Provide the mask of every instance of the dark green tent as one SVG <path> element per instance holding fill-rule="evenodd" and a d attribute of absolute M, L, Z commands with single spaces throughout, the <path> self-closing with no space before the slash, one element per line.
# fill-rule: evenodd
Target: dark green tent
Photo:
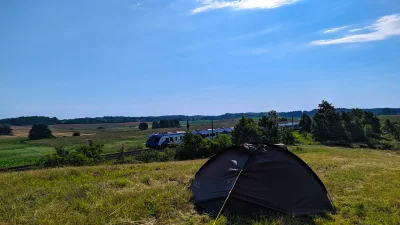
<path fill-rule="evenodd" d="M 193 193 L 193 198 L 195 205 L 212 214 L 217 214 L 226 200 L 226 203 L 223 208 L 224 212 L 234 213 L 257 214 L 270 213 L 276 211 L 294 215 L 314 214 L 333 211 L 334 209 L 327 195 L 327 191 L 324 185 L 310 167 L 299 158 L 288 150 L 285 146 L 248 144 L 245 144 L 224 150 L 213 157 L 197 172 L 193 181 L 190 187 Z"/>

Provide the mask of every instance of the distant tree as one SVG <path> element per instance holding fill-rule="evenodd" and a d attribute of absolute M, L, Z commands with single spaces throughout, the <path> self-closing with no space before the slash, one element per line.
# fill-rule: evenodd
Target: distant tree
<path fill-rule="evenodd" d="M 80 133 L 78 132 L 74 132 L 72 136 L 80 136 Z"/>
<path fill-rule="evenodd" d="M 169 126 L 169 121 L 167 120 L 160 120 L 159 125 L 160 128 L 168 128 Z"/>
<path fill-rule="evenodd" d="M 311 132 L 314 138 L 318 141 L 337 141 L 346 139 L 346 134 L 345 129 L 342 123 L 342 119 L 340 115 L 335 110 L 333 106 L 329 103 L 323 100 L 319 107 L 318 112 L 314 116 L 312 120 Z"/>
<path fill-rule="evenodd" d="M 34 126 L 33 124 L 31 131 L 30 129 L 28 138 L 32 140 L 36 140 L 40 139 L 51 138 L 52 136 L 52 132 L 48 127 L 47 125 L 43 124 L 35 124 Z"/>
<path fill-rule="evenodd" d="M 385 120 L 382 130 L 384 131 L 382 132 L 384 132 L 388 134 L 394 133 L 393 132 L 395 129 L 395 124 L 393 123 L 388 119 Z"/>
<path fill-rule="evenodd" d="M 276 111 L 273 110 L 268 113 L 268 116 L 263 116 L 259 121 L 258 126 L 262 128 L 261 133 L 261 141 L 264 143 L 268 143 L 275 144 L 279 142 L 280 140 L 280 136 L 279 125 L 278 121 L 279 121 L 278 115 Z"/>
<path fill-rule="evenodd" d="M 396 109 L 388 108 L 383 108 L 382 111 L 382 115 L 395 115 L 397 114 Z"/>
<path fill-rule="evenodd" d="M 13 129 L 8 125 L 4 124 L 5 125 L 0 125 L 0 135 L 11 135 L 13 133 Z"/>
<path fill-rule="evenodd" d="M 174 123 L 174 127 L 179 128 L 181 127 L 180 122 L 179 120 L 175 119 L 173 121 Z"/>
<path fill-rule="evenodd" d="M 176 155 L 177 158 L 182 160 L 185 159 L 192 159 L 204 157 L 205 151 L 202 151 L 203 143 L 203 139 L 200 135 L 196 134 L 189 133 L 185 133 L 185 135 L 183 136 L 181 145 L 178 147 Z"/>
<path fill-rule="evenodd" d="M 91 160 L 95 163 L 103 159 L 102 155 L 104 145 L 102 144 L 95 144 L 91 141 L 89 141 L 89 145 L 85 146 L 81 146 L 76 149 L 76 152 L 81 153 Z"/>
<path fill-rule="evenodd" d="M 158 121 L 153 121 L 152 125 L 152 129 L 156 129 L 160 127 Z"/>
<path fill-rule="evenodd" d="M 391 135 L 393 138 L 399 141 L 400 141 L 400 122 L 394 123 L 396 122 L 390 122 L 392 121 L 388 120 L 389 119 L 385 120 L 382 130 L 387 134 Z"/>
<path fill-rule="evenodd" d="M 373 112 L 363 111 L 362 123 L 365 125 L 371 125 L 372 132 L 376 134 L 380 134 L 381 132 L 381 126 L 379 118 L 372 113 Z"/>
<path fill-rule="evenodd" d="M 347 139 L 351 140 L 352 141 L 358 142 L 367 140 L 368 137 L 365 135 L 365 131 L 362 123 L 363 113 L 364 112 L 357 109 L 353 109 L 352 111 L 348 112 L 342 112 L 341 116 L 342 116 L 343 123 L 347 134 Z"/>
<path fill-rule="evenodd" d="M 284 118 L 280 117 L 279 120 L 279 122 L 284 122 L 288 121 L 288 119 L 283 117 Z"/>
<path fill-rule="evenodd" d="M 327 111 L 333 111 L 335 110 L 334 106 L 331 105 L 333 104 L 326 102 L 328 101 L 322 100 L 321 104 L 318 105 L 318 113 L 323 113 Z"/>
<path fill-rule="evenodd" d="M 221 134 L 219 135 L 215 138 L 213 140 L 218 143 L 218 146 L 219 150 L 223 150 L 228 148 L 232 146 L 232 140 L 230 136 L 225 134 Z"/>
<path fill-rule="evenodd" d="M 142 130 L 147 130 L 148 128 L 148 124 L 143 122 L 139 124 L 139 129 Z"/>
<path fill-rule="evenodd" d="M 280 132 L 281 142 L 288 145 L 293 145 L 295 143 L 295 139 L 293 135 L 292 130 L 286 127 L 282 127 L 281 129 L 280 127 Z"/>
<path fill-rule="evenodd" d="M 364 130 L 365 136 L 369 138 L 372 138 L 373 136 L 373 132 L 374 134 L 372 126 L 370 124 L 366 124 L 368 125 L 365 125 Z"/>
<path fill-rule="evenodd" d="M 253 119 L 242 116 L 242 117 L 238 122 L 235 127 L 232 133 L 232 140 L 234 144 L 240 144 L 252 142 L 259 142 L 260 140 L 260 135 L 261 135 L 257 125 L 254 121 Z"/>
<path fill-rule="evenodd" d="M 302 114 L 299 124 L 301 133 L 302 132 L 311 132 L 311 128 L 312 120 L 310 116 L 304 113 Z"/>
<path fill-rule="evenodd" d="M 97 127 L 98 130 L 106 129 L 104 127 Z"/>

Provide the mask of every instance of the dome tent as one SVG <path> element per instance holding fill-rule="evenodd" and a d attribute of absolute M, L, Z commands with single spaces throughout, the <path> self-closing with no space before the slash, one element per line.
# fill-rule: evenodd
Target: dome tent
<path fill-rule="evenodd" d="M 215 215 L 222 209 L 226 212 L 232 213 L 259 214 L 275 212 L 281 212 L 296 216 L 300 215 L 321 213 L 334 211 L 334 209 L 328 197 L 326 188 L 321 181 L 308 165 L 295 155 L 289 151 L 285 146 L 271 145 L 243 144 L 243 145 L 231 147 L 219 153 L 206 162 L 196 174 L 190 188 L 193 193 L 193 200 L 195 205 L 211 214 Z"/>

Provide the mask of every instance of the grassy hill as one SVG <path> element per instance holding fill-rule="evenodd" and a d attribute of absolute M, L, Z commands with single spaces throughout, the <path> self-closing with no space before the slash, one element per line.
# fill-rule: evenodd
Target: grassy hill
<path fill-rule="evenodd" d="M 197 213 L 190 201 L 191 194 L 188 188 L 193 175 L 207 160 L 188 161 L 161 163 L 114 165 L 104 165 L 89 167 L 60 168 L 0 174 L 0 224 L 212 224 L 214 218 Z M 337 209 L 335 214 L 297 218 L 286 216 L 271 218 L 221 217 L 217 224 L 400 224 L 400 155 L 393 152 L 328 147 L 315 145 L 301 145 L 293 148 L 294 152 L 308 164 L 309 164 L 325 184 Z"/>

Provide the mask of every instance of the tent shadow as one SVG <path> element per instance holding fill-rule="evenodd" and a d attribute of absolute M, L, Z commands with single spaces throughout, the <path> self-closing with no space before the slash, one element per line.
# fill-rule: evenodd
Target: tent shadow
<path fill-rule="evenodd" d="M 299 224 L 303 225 L 304 224 L 315 225 L 318 218 L 322 218 L 329 221 L 333 221 L 329 213 L 318 214 L 298 216 L 293 216 L 283 213 L 276 212 L 260 215 L 236 214 L 227 213 L 225 212 L 220 215 L 226 218 L 227 224 L 234 225 L 240 225 L 263 224 L 289 224 L 294 225 Z M 216 215 L 212 215 L 208 214 L 213 220 L 217 220 Z M 202 210 L 197 210 L 198 213 L 203 214 L 207 214 Z"/>

